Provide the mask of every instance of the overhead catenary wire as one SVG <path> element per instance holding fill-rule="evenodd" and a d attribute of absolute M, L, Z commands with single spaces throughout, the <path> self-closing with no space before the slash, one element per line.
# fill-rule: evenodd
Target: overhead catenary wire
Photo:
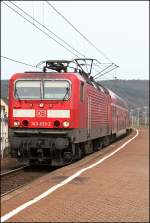
<path fill-rule="evenodd" d="M 91 41 L 77 29 L 69 20 L 56 9 L 49 1 L 46 1 L 47 4 L 58 14 L 71 26 L 74 30 L 78 33 L 91 45 L 102 55 L 106 58 L 104 59 L 106 59 L 112 63 L 114 62 L 104 54 L 99 48 L 95 46 L 95 44 Z"/>
<path fill-rule="evenodd" d="M 42 69 L 42 68 L 29 64 L 26 63 L 15 59 L 10 58 L 5 56 L 2 56 L 0 57 L 14 62 L 22 64 L 28 66 L 40 69 Z"/>
<path fill-rule="evenodd" d="M 84 55 L 80 52 L 74 48 L 64 40 L 60 37 L 57 35 L 52 31 L 44 25 L 44 4 L 43 7 L 43 24 L 38 21 L 38 20 L 34 18 L 28 13 L 13 2 L 12 1 L 8 1 L 18 9 L 24 13 L 26 15 L 32 19 L 33 19 L 34 23 L 35 22 L 44 28 L 49 32 L 52 34 L 61 41 L 77 53 L 81 56 L 85 57 L 85 55 Z M 35 24 L 36 23 L 32 24 L 35 25 Z"/>
<path fill-rule="evenodd" d="M 33 25 L 34 23 L 34 1 L 32 1 L 32 7 L 33 19 Z"/>
<path fill-rule="evenodd" d="M 31 24 L 46 35 L 53 40 L 63 47 L 72 54 L 79 58 L 80 58 L 80 57 L 65 46 L 59 42 L 51 36 L 46 32 L 39 28 L 35 23 L 33 25 L 33 22 L 32 22 L 28 19 L 13 8 L 5 3 L 6 2 L 3 2 L 4 4 L 16 13 L 21 17 Z M 85 56 L 78 51 L 72 47 L 67 43 L 59 37 L 45 26 L 38 21 L 22 9 L 18 6 L 12 2 L 10 1 L 8 1 L 12 4 L 17 8 L 22 11 L 22 12 L 28 16 L 33 20 L 43 27 L 46 29 L 62 41 L 78 53 L 80 53 L 80 55 L 83 55 L 85 59 Z M 98 66 L 102 64 L 102 62 L 101 64 L 98 60 L 99 64 Z M 93 69 L 95 70 L 94 67 Z"/>
<path fill-rule="evenodd" d="M 29 17 L 37 23 L 43 27 L 58 38 L 59 39 L 62 41 L 71 48 L 79 54 L 85 58 L 85 55 L 82 54 L 67 43 L 61 38 L 45 26 L 39 22 L 39 21 L 34 18 L 29 14 L 14 3 L 12 1 L 8 1 L 18 9 L 23 12 L 23 13 Z M 30 21 L 18 12 L 13 8 L 9 6 L 5 3 L 3 4 L 5 4 L 14 11 L 26 20 L 31 24 L 41 31 L 43 31 L 45 35 L 46 34 L 47 35 L 58 43 L 62 45 L 61 43 L 60 43 L 52 37 L 51 37 L 46 33 L 37 26 L 34 24 L 36 23 L 32 24 L 34 23 Z M 64 47 L 68 50 L 73 54 L 79 58 L 81 58 L 76 54 L 75 54 L 67 48 L 64 46 L 62 47 Z M 98 65 L 100 68 L 101 63 L 98 61 L 99 64 Z M 93 69 L 95 70 L 94 67 Z"/>
<path fill-rule="evenodd" d="M 111 76 L 112 79 L 113 77 L 112 81 L 113 80 L 118 78 L 113 74 L 109 73 L 108 72 L 105 76 L 105 77 L 104 79 L 102 76 L 103 80 L 107 79 L 108 80 L 112 80 L 110 78 L 109 76 L 109 78 L 107 77 L 106 79 L 106 76 L 112 75 Z M 98 79 L 99 81 L 102 80 L 100 76 Z"/>
<path fill-rule="evenodd" d="M 34 24 L 29 20 L 18 12 L 13 8 L 5 3 L 6 2 L 1 2 L 4 4 L 16 13 L 21 17 L 27 21 L 39 30 L 46 35 L 51 39 L 58 43 L 60 45 L 64 48 L 69 52 L 75 56 L 79 58 L 80 58 L 80 57 L 65 46 L 59 42 L 51 36 L 36 25 Z"/>
<path fill-rule="evenodd" d="M 44 27 L 44 14 L 45 10 L 44 5 L 44 1 L 42 1 L 42 22 Z"/>
<path fill-rule="evenodd" d="M 113 61 L 111 60 L 98 48 L 86 37 L 84 37 L 86 36 L 82 34 L 70 21 L 57 10 L 49 1 L 46 1 L 46 2 L 50 7 L 51 5 L 51 8 L 65 20 L 73 29 L 77 32 L 89 43 L 91 44 L 89 45 L 91 45 L 102 55 L 110 62 L 115 65 L 115 68 L 113 70 L 118 67 L 115 63 L 111 62 Z M 100 67 L 99 65 L 102 65 L 102 63 L 97 65 Z M 100 72 L 102 72 L 106 69 L 104 69 Z"/>
<path fill-rule="evenodd" d="M 99 72 L 95 75 L 92 77 L 96 78 L 96 76 L 97 76 L 107 69 L 113 65 L 113 63 L 111 64 L 101 71 Z"/>
<path fill-rule="evenodd" d="M 115 67 L 108 71 L 95 78 L 96 79 L 97 79 L 102 76 L 108 73 L 109 72 L 113 71 L 114 69 L 118 68 L 118 66 L 116 67 L 115 65 Z"/>

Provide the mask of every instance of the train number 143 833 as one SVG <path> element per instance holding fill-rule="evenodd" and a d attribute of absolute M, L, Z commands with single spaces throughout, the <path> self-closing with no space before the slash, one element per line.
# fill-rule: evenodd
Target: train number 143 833
<path fill-rule="evenodd" d="M 51 126 L 51 122 L 31 122 L 31 126 L 37 127 L 41 126 L 39 127 L 50 127 Z"/>

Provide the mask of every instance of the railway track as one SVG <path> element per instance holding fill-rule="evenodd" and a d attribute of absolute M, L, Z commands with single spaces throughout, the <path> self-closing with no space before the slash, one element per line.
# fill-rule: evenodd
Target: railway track
<path fill-rule="evenodd" d="M 49 166 L 39 166 L 35 167 L 27 165 L 26 165 L 0 174 L 1 180 L 1 197 L 10 193 L 11 192 L 16 190 L 28 184 L 36 179 L 40 178 L 40 177 L 53 171 L 61 167 L 54 168 L 53 166 L 53 168 Z M 90 154 L 92 155 L 91 159 L 87 161 L 86 158 L 81 164 L 80 162 L 78 167 L 79 167 L 83 166 L 89 163 L 113 149 L 114 144 L 115 144 L 119 143 L 121 139 L 123 139 L 123 137 L 121 138 L 116 140 L 116 141 L 103 149 L 95 153 Z M 128 138 L 130 135 L 129 133 Z M 86 155 L 85 158 L 87 157 Z M 76 166 L 75 169 L 77 168 Z"/>
<path fill-rule="evenodd" d="M 33 167 L 35 168 L 28 166 L 24 166 L 13 170 L 8 171 L 4 173 L 0 174 L 1 180 L 1 197 L 2 197 L 10 193 L 11 192 L 16 190 L 24 186 L 37 179 L 46 174 L 47 174 L 52 171 L 52 168 L 48 167 Z"/>
<path fill-rule="evenodd" d="M 0 174 L 0 177 L 3 177 L 8 175 L 19 171 L 24 169 L 24 168 L 28 166 L 27 164 L 26 166 L 22 166 L 18 168 L 13 169 L 9 171 L 6 171 Z"/>

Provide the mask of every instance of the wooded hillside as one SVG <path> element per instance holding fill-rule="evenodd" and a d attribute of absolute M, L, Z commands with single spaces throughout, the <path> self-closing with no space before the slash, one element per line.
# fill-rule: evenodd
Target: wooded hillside
<path fill-rule="evenodd" d="M 104 86 L 108 88 L 114 92 L 118 95 L 123 98 L 128 102 L 130 110 L 132 108 L 134 108 L 148 106 L 149 102 L 149 80 L 109 80 L 107 81 L 101 81 L 100 83 Z"/>

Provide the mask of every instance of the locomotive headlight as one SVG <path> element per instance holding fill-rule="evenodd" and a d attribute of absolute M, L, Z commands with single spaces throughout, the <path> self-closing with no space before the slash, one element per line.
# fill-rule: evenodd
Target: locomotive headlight
<path fill-rule="evenodd" d="M 18 121 L 14 121 L 14 127 L 18 127 L 20 124 L 20 122 Z"/>
<path fill-rule="evenodd" d="M 43 102 L 42 104 L 41 102 L 39 105 L 40 108 L 43 108 L 44 106 Z"/>
<path fill-rule="evenodd" d="M 68 128 L 70 124 L 69 121 L 64 121 L 62 124 L 64 128 Z"/>

